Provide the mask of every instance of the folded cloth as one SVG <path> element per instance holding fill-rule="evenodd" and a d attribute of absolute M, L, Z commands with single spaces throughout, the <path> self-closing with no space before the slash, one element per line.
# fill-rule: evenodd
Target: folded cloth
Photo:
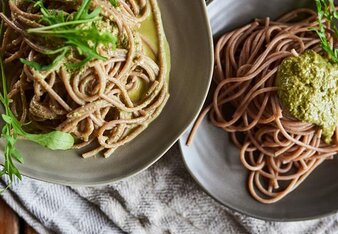
<path fill-rule="evenodd" d="M 205 194 L 193 180 L 186 170 L 177 145 L 175 145 L 162 159 L 149 169 L 135 176 L 107 186 L 95 187 L 70 187 L 46 183 L 27 178 L 24 178 L 22 182 L 11 187 L 3 196 L 6 202 L 28 223 L 39 233 L 94 233 L 198 233 L 316 233 L 338 233 L 338 215 L 310 221 L 283 223 L 262 221 L 230 211 Z M 1 186 L 6 186 L 6 180 L 2 177 Z"/>

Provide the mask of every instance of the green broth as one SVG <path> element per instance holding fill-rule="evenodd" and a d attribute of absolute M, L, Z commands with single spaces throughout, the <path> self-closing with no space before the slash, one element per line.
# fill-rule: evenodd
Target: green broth
<path fill-rule="evenodd" d="M 156 24 L 154 18 L 153 13 L 151 13 L 146 20 L 143 21 L 139 30 L 139 32 L 142 36 L 148 43 L 142 43 L 145 54 L 158 63 L 157 56 L 158 58 L 159 42 L 159 38 L 157 32 Z M 142 80 L 137 80 L 135 88 L 129 92 L 130 97 L 132 101 L 136 101 L 140 99 L 144 95 L 147 90 L 147 84 Z M 165 59 L 164 63 L 166 68 L 166 81 L 169 82 L 170 71 L 171 65 L 170 54 L 170 50 L 168 42 L 165 35 L 163 35 L 165 47 Z M 160 32 L 164 34 L 164 33 L 163 27 Z"/>

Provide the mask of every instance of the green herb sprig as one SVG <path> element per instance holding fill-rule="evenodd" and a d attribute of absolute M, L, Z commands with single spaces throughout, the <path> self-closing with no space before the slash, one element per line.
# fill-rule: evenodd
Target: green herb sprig
<path fill-rule="evenodd" d="M 14 163 L 16 161 L 20 163 L 24 162 L 23 158 L 20 152 L 15 147 L 17 140 L 18 136 L 24 137 L 26 139 L 34 142 L 39 144 L 52 150 L 66 150 L 71 148 L 74 144 L 74 139 L 71 134 L 59 131 L 54 131 L 49 133 L 43 134 L 31 134 L 24 131 L 20 122 L 16 118 L 12 112 L 9 106 L 10 101 L 8 97 L 7 86 L 7 81 L 4 68 L 3 60 L 1 54 L 0 59 L 0 64 L 2 87 L 2 92 L 0 95 L 0 100 L 4 107 L 5 113 L 1 115 L 4 122 L 4 125 L 2 129 L 1 134 L 5 142 L 4 155 L 5 160 L 3 165 L 3 168 L 0 172 L 0 176 L 8 175 L 10 180 L 10 185 L 16 176 L 20 181 L 22 178 L 21 174 L 17 168 Z"/>
<path fill-rule="evenodd" d="M 0 177 L 6 174 L 9 178 L 10 182 L 7 187 L 0 191 L 0 194 L 10 187 L 13 182 L 15 177 L 21 180 L 22 176 L 15 164 L 15 162 L 22 163 L 24 162 L 22 154 L 17 150 L 16 146 L 17 140 L 19 136 L 26 138 L 26 139 L 37 143 L 43 146 L 53 150 L 66 150 L 71 148 L 74 144 L 74 137 L 70 134 L 59 131 L 55 131 L 45 134 L 31 134 L 24 131 L 20 122 L 16 118 L 10 108 L 10 99 L 8 98 L 7 81 L 3 59 L 3 55 L 4 54 L 0 53 L 0 71 L 1 79 L 2 93 L 0 93 L 0 101 L 4 107 L 4 112 L 1 116 L 4 122 L 4 124 L 1 131 L 1 135 L 5 143 L 3 152 L 4 160 L 3 167 L 0 172 Z M 2 42 L 4 24 L 3 19 L 0 24 L 0 39 Z M 1 11 L 5 13 L 5 1 L 1 0 Z"/>
<path fill-rule="evenodd" d="M 336 63 L 338 63 L 338 49 L 333 47 L 329 42 L 328 38 L 327 37 L 327 30 L 323 22 L 325 21 L 328 23 L 335 34 L 335 36 L 338 36 L 338 30 L 336 25 L 338 18 L 338 14 L 335 7 L 334 0 L 315 0 L 317 10 L 318 18 L 318 24 L 319 28 L 310 28 L 310 30 L 315 31 L 319 37 L 321 41 L 321 45 L 322 47 L 326 52 L 329 56 L 330 60 L 331 60 Z"/>
<path fill-rule="evenodd" d="M 45 52 L 46 55 L 54 55 L 55 57 L 52 63 L 48 65 L 42 65 L 36 62 L 23 59 L 20 59 L 21 62 L 33 68 L 38 71 L 46 71 L 51 69 L 61 62 L 66 56 L 71 49 L 75 49 L 81 55 L 85 57 L 81 62 L 74 64 L 66 64 L 69 68 L 74 69 L 80 68 L 86 63 L 94 59 L 103 60 L 107 59 L 96 51 L 99 44 L 108 45 L 112 45 L 113 49 L 116 48 L 117 38 L 110 33 L 106 32 L 101 33 L 93 23 L 101 19 L 99 15 L 102 9 L 99 7 L 90 12 L 89 8 L 91 0 L 83 0 L 79 8 L 75 13 L 71 15 L 61 10 L 50 10 L 45 7 L 42 0 L 38 0 L 34 5 L 39 8 L 42 15 L 41 21 L 49 25 L 47 26 L 28 29 L 27 32 L 31 34 L 36 34 L 45 37 L 51 37 L 58 38 L 63 40 L 63 45 L 55 50 L 50 50 Z"/>

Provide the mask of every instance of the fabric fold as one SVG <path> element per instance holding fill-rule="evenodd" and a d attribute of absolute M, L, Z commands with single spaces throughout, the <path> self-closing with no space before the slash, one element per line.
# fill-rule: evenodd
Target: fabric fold
<path fill-rule="evenodd" d="M 42 182 L 31 179 L 25 177 L 22 182 L 17 183 L 8 191 L 3 194 L 4 200 L 39 233 L 81 233 L 85 234 L 118 233 L 249 233 L 337 233 L 338 227 L 338 214 L 324 218 L 310 221 L 281 223 L 282 222 L 268 222 L 247 217 L 229 210 L 212 199 L 196 184 L 185 168 L 178 145 L 175 145 L 162 159 L 150 168 L 137 175 L 107 186 L 91 187 L 70 187 Z M 1 179 L 0 187 L 4 187 L 6 183 L 5 177 Z"/>

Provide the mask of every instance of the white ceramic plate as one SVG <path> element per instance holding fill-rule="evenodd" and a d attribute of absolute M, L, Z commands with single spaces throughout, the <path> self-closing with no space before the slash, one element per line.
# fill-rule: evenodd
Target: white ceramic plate
<path fill-rule="evenodd" d="M 224 131 L 213 127 L 206 118 L 202 123 L 197 133 L 191 146 L 187 147 L 185 143 L 188 135 L 187 131 L 180 140 L 180 144 L 184 160 L 188 169 L 197 182 L 213 197 L 226 206 L 242 213 L 262 219 L 284 221 L 308 219 L 318 217 L 332 213 L 338 210 L 338 159 L 331 160 L 324 163 L 313 173 L 309 176 L 301 186 L 282 200 L 274 204 L 266 205 L 259 203 L 250 196 L 247 190 L 247 173 L 239 159 L 239 150 L 232 145 Z M 226 0 L 214 0 L 209 7 L 209 15 L 216 40 L 222 32 L 227 31 L 246 23 L 256 18 L 269 16 L 273 18 L 278 16 L 294 8 L 302 6 L 312 1 L 300 0 L 296 1 L 292 0 Z"/>

